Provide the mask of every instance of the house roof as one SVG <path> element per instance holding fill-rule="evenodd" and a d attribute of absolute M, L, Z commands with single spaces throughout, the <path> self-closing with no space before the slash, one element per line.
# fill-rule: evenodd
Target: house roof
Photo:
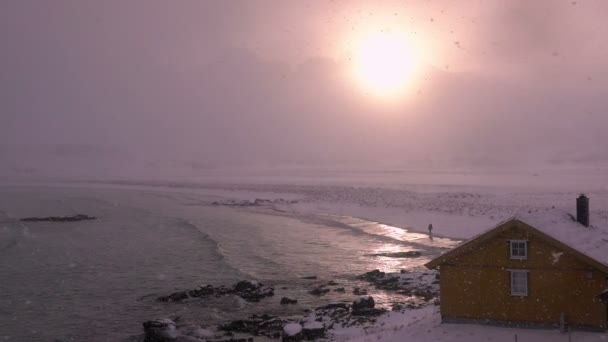
<path fill-rule="evenodd" d="M 487 231 L 476 236 L 426 264 L 430 268 L 434 268 L 447 261 L 467 251 L 510 227 L 510 223 L 519 221 L 527 225 L 529 229 L 544 237 L 548 241 L 570 251 L 574 254 L 604 271 L 608 271 L 608 230 L 607 225 L 595 225 L 595 217 L 591 217 L 592 226 L 586 227 L 575 221 L 573 216 L 560 209 L 546 209 L 521 214 L 501 223 Z"/>

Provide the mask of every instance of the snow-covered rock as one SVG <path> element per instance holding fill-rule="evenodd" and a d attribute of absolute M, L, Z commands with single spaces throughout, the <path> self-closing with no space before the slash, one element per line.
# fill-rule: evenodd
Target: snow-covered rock
<path fill-rule="evenodd" d="M 289 323 L 283 327 L 283 330 L 282 341 L 288 342 L 296 341 L 300 341 L 303 337 L 302 331 L 303 329 L 302 325 L 298 323 Z"/>

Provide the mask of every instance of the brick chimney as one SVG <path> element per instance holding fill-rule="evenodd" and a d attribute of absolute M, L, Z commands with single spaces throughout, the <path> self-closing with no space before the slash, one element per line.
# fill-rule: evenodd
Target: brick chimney
<path fill-rule="evenodd" d="M 576 200 L 577 214 L 576 218 L 579 223 L 587 227 L 589 227 L 589 199 L 585 194 L 581 194 Z"/>

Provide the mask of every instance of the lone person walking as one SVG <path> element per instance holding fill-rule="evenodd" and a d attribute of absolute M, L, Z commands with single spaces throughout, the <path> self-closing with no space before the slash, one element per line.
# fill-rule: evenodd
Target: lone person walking
<path fill-rule="evenodd" d="M 433 228 L 433 225 L 431 224 L 429 224 L 428 229 L 429 238 L 432 240 L 433 238 L 432 232 Z"/>

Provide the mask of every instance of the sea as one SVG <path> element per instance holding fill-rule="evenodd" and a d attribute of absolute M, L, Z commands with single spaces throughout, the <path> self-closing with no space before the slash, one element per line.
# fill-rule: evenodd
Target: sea
<path fill-rule="evenodd" d="M 357 297 L 351 292 L 354 287 L 368 288 L 379 306 L 390 308 L 391 304 L 408 300 L 401 295 L 375 289 L 355 276 L 375 269 L 390 272 L 417 268 L 457 241 L 441 238 L 429 239 L 428 235 L 354 217 L 302 214 L 277 210 L 271 207 L 237 207 L 214 205 L 222 196 L 195 189 L 156 186 L 31 184 L 0 185 L 0 341 L 139 341 L 143 333 L 142 322 L 158 318 L 168 318 L 212 328 L 219 324 L 263 313 L 285 317 L 302 315 L 306 309 L 330 303 L 351 302 Z M 156 297 L 206 284 L 229 285 L 244 279 L 259 281 L 275 288 L 275 296 L 252 304 L 234 296 L 187 301 L 183 303 L 157 302 Z M 77 214 L 96 216 L 96 220 L 73 222 L 22 222 L 20 218 L 71 215 Z M 313 287 L 333 281 L 346 289 L 346 293 L 332 292 L 322 297 L 308 294 Z M 414 250 L 422 251 L 420 258 L 396 258 L 377 255 Z M 281 297 L 297 298 L 297 305 L 279 305 Z"/>

